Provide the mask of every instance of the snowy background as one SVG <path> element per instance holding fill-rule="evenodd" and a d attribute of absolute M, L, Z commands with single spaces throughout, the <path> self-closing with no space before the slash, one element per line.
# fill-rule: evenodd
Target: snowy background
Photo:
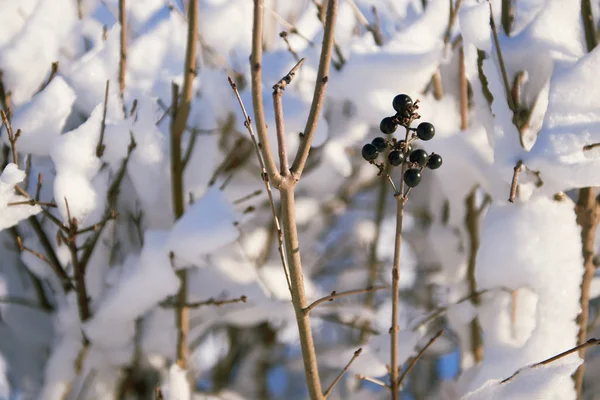
<path fill-rule="evenodd" d="M 187 31 L 186 2 L 162 0 L 127 0 L 127 54 L 124 95 L 119 92 L 120 37 L 119 0 L 0 0 L 0 102 L 18 136 L 14 161 L 6 125 L 0 133 L 3 148 L 0 191 L 0 399 L 152 399 L 157 385 L 168 399 L 307 399 L 295 316 L 277 248 L 277 239 L 259 165 L 228 77 L 235 78 L 247 110 L 251 108 L 250 65 L 253 2 L 249 0 L 200 0 L 197 67 L 191 111 L 183 138 L 185 214 L 175 222 L 171 193 L 170 144 L 172 83 L 183 84 Z M 379 121 L 391 113 L 391 100 L 400 92 L 420 100 L 421 120 L 435 124 L 437 137 L 422 147 L 445 157 L 441 169 L 426 174 L 408 200 L 401 265 L 400 362 L 411 359 L 443 326 L 447 330 L 421 358 L 401 389 L 405 399 L 575 399 L 576 391 L 571 376 L 582 361 L 576 353 L 541 367 L 526 369 L 506 383 L 499 383 L 516 371 L 576 346 L 583 270 L 581 230 L 574 211 L 580 188 L 600 186 L 600 149 L 583 149 L 600 141 L 600 50 L 587 47 L 578 0 L 515 0 L 513 21 L 507 32 L 502 20 L 502 0 L 492 1 L 502 59 L 492 36 L 489 3 L 472 0 L 340 0 L 335 35 L 336 46 L 324 105 L 305 172 L 296 191 L 296 211 L 308 300 L 312 301 L 331 293 L 391 283 L 396 203 L 387 182 L 360 155 L 361 146 L 379 135 Z M 323 387 L 327 387 L 360 346 L 363 350 L 330 399 L 384 399 L 390 394 L 373 383 L 357 380 L 356 373 L 386 381 L 390 347 L 391 293 L 385 290 L 337 299 L 315 309 L 311 319 Z M 263 76 L 267 126 L 275 127 L 270 88 L 304 56 L 306 61 L 283 97 L 288 153 L 294 154 L 310 108 L 324 27 L 314 2 L 265 0 Z M 189 302 L 246 298 L 244 302 L 190 309 L 190 366 L 187 377 L 176 366 L 176 324 L 172 297 L 179 291 L 179 269 L 188 269 Z M 583 398 L 595 399 L 600 352 L 587 351 Z M 591 280 L 588 337 L 596 335 L 600 280 Z M 77 278 L 73 264 L 83 262 L 89 309 L 85 316 L 73 285 Z M 524 164 L 515 203 L 507 203 L 514 168 L 520 160 Z M 461 101 L 461 76 L 468 80 L 468 99 Z M 76 242 L 68 242 L 73 219 L 77 219 Z M 599 2 L 593 2 L 594 27 L 598 25 Z M 513 91 L 506 96 L 503 68 Z M 271 147 L 275 146 L 275 129 L 270 128 Z M 101 134 L 104 152 L 97 156 Z"/>

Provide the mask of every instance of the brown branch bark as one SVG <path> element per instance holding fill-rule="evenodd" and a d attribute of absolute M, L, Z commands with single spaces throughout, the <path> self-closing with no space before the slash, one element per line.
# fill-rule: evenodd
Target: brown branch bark
<path fill-rule="evenodd" d="M 334 38 L 334 28 L 337 12 L 338 0 L 329 0 L 327 10 L 323 42 L 313 98 L 309 114 L 300 145 L 297 153 L 291 168 L 292 175 L 297 182 L 300 179 L 306 163 L 320 114 L 325 95 L 332 54 Z"/>
<path fill-rule="evenodd" d="M 119 0 L 119 22 L 121 26 L 120 39 L 120 51 L 119 74 L 119 93 L 120 97 L 123 102 L 123 107 L 125 111 L 124 96 L 125 86 L 126 82 L 125 79 L 126 71 L 127 49 L 127 32 L 128 28 L 127 24 L 126 7 L 126 0 Z"/>
<path fill-rule="evenodd" d="M 291 188 L 285 188 L 280 190 L 281 200 L 281 209 L 282 221 L 285 245 L 287 256 L 287 262 L 289 269 L 293 303 L 299 332 L 306 378 L 311 400 L 319 400 L 323 398 L 318 370 L 315 348 L 310 323 L 309 315 L 303 311 L 308 306 L 305 294 L 304 279 L 302 268 L 296 223 L 295 208 L 295 199 L 293 185 Z"/>
<path fill-rule="evenodd" d="M 600 220 L 600 207 L 596 199 L 596 190 L 593 188 L 582 188 L 579 193 L 579 198 L 575 209 L 578 223 L 581 227 L 582 252 L 584 261 L 584 273 L 581 285 L 581 295 L 580 299 L 581 311 L 577 319 L 579 328 L 577 344 L 581 345 L 587 341 L 587 329 L 589 317 L 589 304 L 591 283 L 596 269 L 593 261 L 595 250 L 594 246 L 597 227 Z M 583 377 L 585 370 L 585 364 L 581 364 L 574 375 L 578 399 L 581 398 L 583 381 Z M 580 357 L 585 359 L 585 348 L 580 349 Z"/>
<path fill-rule="evenodd" d="M 465 221 L 467 229 L 469 241 L 469 249 L 467 277 L 472 304 L 477 307 L 480 303 L 475 276 L 476 258 L 479 246 L 480 238 L 479 220 L 480 214 L 476 206 L 476 190 L 474 189 L 466 200 L 466 217 Z M 483 361 L 483 343 L 481 335 L 479 322 L 477 318 L 474 318 L 470 325 L 471 329 L 471 344 L 473 356 L 476 363 Z"/>
<path fill-rule="evenodd" d="M 197 37 L 198 33 L 198 1 L 190 1 L 188 9 L 188 26 L 186 52 L 184 71 L 184 80 L 180 102 L 177 95 L 178 90 L 174 90 L 174 100 L 173 104 L 174 116 L 171 128 L 171 162 L 173 207 L 176 220 L 184 214 L 183 159 L 182 161 L 181 139 L 187 125 L 187 121 L 191 108 L 193 85 L 193 80 L 196 74 Z M 181 283 L 177 297 L 177 301 L 181 306 L 176 309 L 177 338 L 176 361 L 180 368 L 188 369 L 188 351 L 187 340 L 189 329 L 189 311 L 187 307 L 187 271 L 183 269 L 177 272 Z"/>
<path fill-rule="evenodd" d="M 581 235 L 582 243 L 582 253 L 584 260 L 584 273 L 581 288 L 581 296 L 580 300 L 581 308 L 581 312 L 577 319 L 579 326 L 579 330 L 577 344 L 582 345 L 587 341 L 587 328 L 589 317 L 589 294 L 591 286 L 591 282 L 595 273 L 595 266 L 593 261 L 594 255 L 594 245 L 596 232 L 600 218 L 600 206 L 595 198 L 596 190 L 588 187 L 580 189 L 579 196 L 575 209 L 578 223 L 582 229 Z M 581 0 L 581 10 L 585 34 L 587 48 L 590 53 L 597 45 L 594 22 L 590 1 L 588 0 Z M 574 375 L 577 397 L 578 400 L 582 398 L 583 381 L 585 370 L 585 364 L 582 364 L 577 370 Z M 581 358 L 585 359 L 585 347 L 582 347 L 579 351 Z"/>
<path fill-rule="evenodd" d="M 264 108 L 262 88 L 262 48 L 264 0 L 254 0 L 251 67 L 252 100 L 259 146 L 269 178 L 277 189 L 281 183 L 282 178 L 277 169 L 271 150 L 269 141 Z"/>

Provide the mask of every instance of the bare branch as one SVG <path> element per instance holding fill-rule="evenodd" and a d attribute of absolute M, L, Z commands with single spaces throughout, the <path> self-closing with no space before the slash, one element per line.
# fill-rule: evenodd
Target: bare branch
<path fill-rule="evenodd" d="M 252 101 L 256 122 L 256 126 L 259 146 L 269 178 L 273 183 L 276 188 L 281 184 L 282 178 L 277 169 L 269 143 L 266 121 L 264 110 L 265 110 L 262 95 L 262 61 L 263 17 L 264 0 L 254 0 L 254 9 L 252 41 L 251 69 L 252 93 Z"/>
<path fill-rule="evenodd" d="M 327 390 L 324 392 L 323 396 L 326 400 L 329 395 L 330 395 L 332 391 L 343 376 L 348 370 L 353 362 L 359 357 L 362 352 L 362 348 L 359 348 L 359 349 L 355 351 L 352 358 L 334 380 Z"/>
<path fill-rule="evenodd" d="M 417 356 L 413 358 L 411 362 L 401 375 L 398 380 L 398 387 L 401 387 L 404 380 L 408 374 L 414 367 L 418 361 L 432 344 L 444 333 L 444 329 L 442 329 L 425 345 L 417 355 Z"/>
<path fill-rule="evenodd" d="M 258 160 L 261 167 L 261 178 L 264 182 L 268 197 L 274 224 L 276 228 L 278 237 L 278 248 L 287 283 L 291 295 L 291 285 L 288 265 L 285 256 L 283 234 L 280 224 L 274 201 L 268 173 L 253 129 L 250 117 L 248 115 L 236 85 L 231 77 L 227 78 L 235 94 L 244 116 L 244 125 L 248 131 L 255 149 Z"/>
<path fill-rule="evenodd" d="M 18 130 L 16 134 L 13 133 L 13 129 L 7 114 L 4 110 L 0 110 L 0 115 L 7 132 L 7 135 L 11 150 L 12 154 L 13 163 L 18 166 L 18 157 L 17 153 L 16 144 L 17 140 L 20 135 L 20 130 Z"/>
<path fill-rule="evenodd" d="M 357 374 L 356 377 L 358 379 L 370 382 L 387 389 L 390 389 L 390 386 L 386 384 L 382 381 L 374 378 L 369 377 L 359 374 Z"/>
<path fill-rule="evenodd" d="M 119 74 L 119 93 L 120 97 L 123 102 L 123 107 L 125 111 L 124 98 L 126 70 L 127 50 L 127 28 L 128 30 L 126 11 L 126 0 L 119 0 L 119 22 L 121 27 L 120 38 L 120 51 Z"/>
<path fill-rule="evenodd" d="M 518 181 L 519 175 L 523 168 L 524 168 L 524 164 L 522 160 L 519 160 L 515 166 L 514 169 L 513 179 L 512 179 L 509 198 L 508 201 L 512 203 L 514 203 L 515 198 L 516 198 L 518 186 Z"/>
<path fill-rule="evenodd" d="M 106 124 L 107 106 L 108 102 L 109 88 L 109 80 L 107 80 L 105 87 L 105 94 L 103 106 L 103 116 L 101 126 L 100 136 L 98 144 L 96 148 L 96 155 L 98 158 L 102 157 L 103 153 L 105 149 L 105 145 L 103 143 Z"/>
<path fill-rule="evenodd" d="M 521 368 L 514 373 L 509 377 L 505 379 L 500 382 L 502 384 L 509 382 L 523 370 L 549 364 L 571 354 L 579 351 L 580 352 L 588 347 L 600 345 L 600 339 L 593 338 L 588 340 L 584 343 L 574 347 L 559 354 L 537 363 Z"/>
<path fill-rule="evenodd" d="M 220 307 L 224 305 L 232 304 L 237 303 L 245 303 L 247 300 L 247 296 L 243 295 L 238 298 L 223 300 L 216 300 L 212 298 L 204 301 L 190 303 L 186 303 L 184 306 L 188 308 L 199 308 L 205 306 L 215 306 Z M 171 307 L 175 308 L 182 307 L 180 303 L 166 302 L 160 305 L 164 307 Z"/>
<path fill-rule="evenodd" d="M 298 181 L 302 173 L 309 155 L 310 149 L 320 114 L 325 95 L 326 86 L 329 78 L 329 72 L 331 61 L 334 37 L 334 28 L 337 11 L 338 0 L 329 0 L 328 4 L 322 48 L 312 104 L 299 148 L 291 168 L 295 181 Z"/>
<path fill-rule="evenodd" d="M 366 293 L 384 289 L 389 287 L 385 286 L 377 286 L 373 287 L 370 287 L 362 289 L 356 289 L 338 293 L 334 291 L 329 295 L 321 298 L 315 301 L 303 310 L 305 314 L 307 314 L 320 304 L 332 301 L 338 298 L 353 295 Z"/>
<path fill-rule="evenodd" d="M 280 172 L 281 176 L 285 176 L 289 175 L 289 169 L 287 153 L 285 142 L 285 133 L 283 112 L 282 99 L 282 95 L 285 88 L 289 85 L 306 58 L 302 58 L 289 72 L 286 76 L 285 76 L 273 86 L 273 99 L 277 136 L 278 151 L 280 162 Z"/>

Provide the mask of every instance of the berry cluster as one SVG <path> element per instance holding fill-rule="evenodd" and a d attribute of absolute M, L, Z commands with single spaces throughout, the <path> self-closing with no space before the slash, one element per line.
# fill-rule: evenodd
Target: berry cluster
<path fill-rule="evenodd" d="M 400 125 L 406 128 L 406 137 L 401 141 L 392 136 L 387 138 L 381 137 L 374 138 L 371 143 L 365 144 L 362 149 L 362 157 L 368 162 L 377 166 L 382 174 L 384 167 L 384 163 L 376 163 L 379 154 L 389 149 L 388 158 L 389 164 L 393 166 L 403 166 L 404 173 L 403 178 L 405 184 L 409 187 L 415 187 L 420 183 L 422 170 L 426 167 L 433 170 L 439 168 L 442 164 L 442 157 L 434 152 L 430 156 L 425 150 L 419 149 L 412 150 L 412 143 L 418 139 L 425 141 L 431 140 L 435 134 L 435 128 L 430 122 L 422 122 L 415 128 L 410 127 L 413 121 L 421 117 L 417 114 L 418 107 L 418 100 L 413 103 L 412 99 L 407 94 L 399 94 L 393 100 L 392 104 L 396 114 L 392 116 L 383 118 L 380 124 L 380 131 L 386 135 L 392 135 Z"/>

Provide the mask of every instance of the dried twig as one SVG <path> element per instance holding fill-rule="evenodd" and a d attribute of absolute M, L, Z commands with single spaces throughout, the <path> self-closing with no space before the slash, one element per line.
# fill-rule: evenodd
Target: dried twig
<path fill-rule="evenodd" d="M 274 225 L 277 231 L 278 243 L 278 249 L 290 293 L 292 292 L 288 266 L 285 254 L 283 238 L 283 232 L 281 228 L 273 197 L 270 181 L 262 155 L 252 127 L 252 123 L 243 103 L 236 85 L 230 76 L 228 78 L 229 82 L 235 94 L 244 116 L 244 125 L 248 131 L 252 141 L 261 169 L 261 178 L 265 184 Z"/>
<path fill-rule="evenodd" d="M 520 369 L 507 378 L 499 382 L 502 384 L 507 383 L 525 369 L 533 368 L 544 365 L 547 365 L 564 357 L 576 352 L 580 352 L 588 347 L 600 345 L 600 339 L 592 338 L 581 344 L 554 356 L 542 361 Z"/>
<path fill-rule="evenodd" d="M 315 301 L 303 310 L 305 314 L 307 314 L 320 304 L 332 301 L 338 298 L 353 295 L 372 292 L 384 289 L 388 286 L 376 286 L 374 287 L 368 287 L 363 289 L 359 289 L 351 290 L 343 292 L 339 292 L 334 291 L 329 295 L 321 298 Z"/>
<path fill-rule="evenodd" d="M 328 0 L 327 16 L 321 54 L 314 93 L 309 114 L 297 154 L 291 168 L 292 174 L 296 182 L 299 180 L 306 163 L 320 114 L 325 95 L 326 88 L 331 60 L 331 55 L 333 47 L 334 29 L 334 25 L 337 12 L 337 0 Z"/>
<path fill-rule="evenodd" d="M 355 351 L 352 358 L 334 380 L 332 383 L 323 394 L 323 398 L 326 399 L 330 395 L 332 391 L 343 376 L 348 370 L 353 362 L 359 357 L 362 352 L 362 348 L 359 348 L 359 349 Z"/>
<path fill-rule="evenodd" d="M 498 59 L 505 89 L 505 93 L 507 100 L 508 105 L 510 109 L 514 114 L 516 111 L 511 92 L 508 76 L 501 49 L 499 41 L 498 34 L 493 15 L 492 5 L 491 2 L 488 2 L 490 11 L 490 25 L 492 30 L 496 52 Z"/>
<path fill-rule="evenodd" d="M 107 79 L 105 87 L 105 94 L 103 106 L 103 116 L 101 124 L 101 129 L 100 134 L 99 141 L 96 148 L 96 155 L 98 158 L 102 157 L 103 153 L 105 149 L 105 145 L 103 143 L 105 131 L 106 123 L 107 110 L 109 90 L 110 81 Z"/>
<path fill-rule="evenodd" d="M 272 154 L 268 137 L 264 105 L 262 95 L 262 50 L 263 14 L 264 0 L 254 0 L 253 34 L 252 39 L 251 73 L 252 93 L 252 99 L 258 139 L 258 146 L 261 152 L 262 158 L 269 178 L 276 188 L 280 186 L 282 178 L 278 171 Z"/>
<path fill-rule="evenodd" d="M 18 166 L 18 158 L 16 146 L 16 143 L 20 135 L 20 130 L 17 130 L 16 134 L 13 132 L 12 125 L 7 114 L 4 110 L 0 110 L 0 115 L 7 132 L 7 135 L 11 150 L 12 154 L 13 163 Z"/>
<path fill-rule="evenodd" d="M 198 27 L 198 2 L 190 1 L 188 9 L 188 26 L 186 52 L 184 71 L 184 80 L 180 102 L 177 101 L 177 94 L 178 90 L 174 90 L 173 106 L 175 111 L 171 131 L 171 157 L 172 191 L 175 219 L 179 219 L 184 212 L 183 162 L 181 156 L 181 139 L 187 125 L 187 121 L 191 108 L 193 84 L 193 80 L 196 74 L 196 62 Z M 187 302 L 187 271 L 183 269 L 176 272 L 181 282 L 177 298 L 178 304 L 183 305 L 176 310 L 177 337 L 177 363 L 181 369 L 188 369 L 188 354 L 187 339 L 189 328 L 188 308 L 184 306 Z"/>
<path fill-rule="evenodd" d="M 510 193 L 508 201 L 512 203 L 514 203 L 517 193 L 518 185 L 518 181 L 519 175 L 523 169 L 524 168 L 524 164 L 522 160 L 519 160 L 515 166 L 512 180 L 511 184 Z"/>
<path fill-rule="evenodd" d="M 285 135 L 283 111 L 282 100 L 283 90 L 289 85 L 299 69 L 305 61 L 304 57 L 289 71 L 290 72 L 273 86 L 273 93 L 272 95 L 273 99 L 277 136 L 278 151 L 280 163 L 280 173 L 282 177 L 289 175 L 289 169 L 287 153 L 285 142 Z"/>
<path fill-rule="evenodd" d="M 460 98 L 460 102 L 461 130 L 467 130 L 469 125 L 468 116 L 468 81 L 466 75 L 466 68 L 465 61 L 464 48 L 462 45 L 459 50 L 459 76 Z"/>
<path fill-rule="evenodd" d="M 247 296 L 243 295 L 238 298 L 222 300 L 217 300 L 212 298 L 207 300 L 198 302 L 186 303 L 184 306 L 188 308 L 199 308 L 205 306 L 215 306 L 219 307 L 225 305 L 239 303 L 245 303 L 247 300 Z M 161 304 L 164 307 L 171 307 L 176 308 L 181 307 L 181 303 L 165 302 Z"/>
<path fill-rule="evenodd" d="M 390 389 L 390 386 L 384 383 L 383 381 L 373 378 L 359 374 L 357 374 L 356 377 L 358 379 L 370 382 L 387 389 Z"/>
<path fill-rule="evenodd" d="M 418 361 L 424 354 L 431 345 L 444 333 L 444 329 L 442 329 L 433 337 L 430 340 L 412 360 L 411 362 L 399 378 L 398 383 L 398 387 L 402 387 L 401 386 L 404 380 L 408 374 L 414 367 Z"/>
<path fill-rule="evenodd" d="M 120 50 L 119 73 L 119 94 L 121 99 L 123 103 L 124 113 L 126 115 L 125 109 L 124 98 L 126 71 L 127 49 L 127 33 L 128 25 L 127 27 L 126 4 L 126 0 L 119 0 L 119 22 L 121 27 L 120 38 Z"/>

